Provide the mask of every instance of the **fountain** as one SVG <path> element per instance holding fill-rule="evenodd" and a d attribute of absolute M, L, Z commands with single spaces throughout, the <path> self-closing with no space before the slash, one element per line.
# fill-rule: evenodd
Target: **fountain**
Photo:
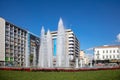
<path fill-rule="evenodd" d="M 74 68 L 78 68 L 78 58 L 76 58 L 76 67 Z"/>
<path fill-rule="evenodd" d="M 80 66 L 82 69 L 83 65 L 83 61 L 84 60 L 80 59 Z"/>
<path fill-rule="evenodd" d="M 45 43 L 45 32 L 44 27 L 42 27 L 41 32 L 41 40 L 40 45 L 39 54 L 38 67 L 42 67 L 43 69 L 44 65 L 44 63 L 45 53 L 44 55 L 45 51 L 45 46 L 46 48 Z"/>
<path fill-rule="evenodd" d="M 50 31 L 48 29 L 47 35 L 46 39 L 47 37 L 47 59 L 46 57 L 47 61 L 47 67 L 50 67 L 48 68 L 53 67 L 53 56 L 52 43 L 52 37 Z"/>
<path fill-rule="evenodd" d="M 45 31 L 43 27 L 42 26 L 41 35 L 41 40 L 40 47 L 39 51 L 40 49 L 39 54 L 38 67 L 45 68 L 52 68 L 53 66 L 53 56 L 52 41 L 52 37 L 50 32 L 48 29 L 47 35 L 45 35 Z M 56 60 L 56 67 L 61 68 L 65 67 L 69 67 L 69 57 L 67 53 L 66 52 L 66 39 L 64 27 L 62 19 L 60 18 L 58 25 L 58 29 L 57 40 L 57 45 Z"/>
<path fill-rule="evenodd" d="M 92 63 L 92 59 L 90 62 L 90 67 L 93 67 Z"/>
<path fill-rule="evenodd" d="M 66 47 L 65 48 L 66 44 L 65 46 L 66 40 L 66 39 L 64 27 L 62 19 L 60 18 L 58 25 L 58 29 L 57 40 L 57 48 L 56 61 L 56 67 L 60 68 L 58 67 L 62 68 L 60 67 L 67 67 L 69 65 L 69 61 L 68 54 L 67 55 L 65 50 L 67 49 L 65 49 Z"/>
<path fill-rule="evenodd" d="M 53 60 L 52 56 L 53 58 L 52 44 L 52 37 L 49 30 L 48 29 L 47 35 L 45 35 L 45 31 L 43 27 L 42 28 L 41 33 L 41 37 L 40 50 L 39 48 L 40 52 L 39 50 L 39 56 L 38 67 L 45 68 L 46 68 L 50 67 L 48 68 L 53 67 Z"/>

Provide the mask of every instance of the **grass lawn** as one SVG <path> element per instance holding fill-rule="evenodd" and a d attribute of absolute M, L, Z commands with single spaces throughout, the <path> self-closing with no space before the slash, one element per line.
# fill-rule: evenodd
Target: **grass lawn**
<path fill-rule="evenodd" d="M 120 80 L 120 70 L 109 70 L 93 71 L 89 71 L 73 72 L 33 72 L 17 71 L 6 71 L 0 70 L 0 80 Z"/>

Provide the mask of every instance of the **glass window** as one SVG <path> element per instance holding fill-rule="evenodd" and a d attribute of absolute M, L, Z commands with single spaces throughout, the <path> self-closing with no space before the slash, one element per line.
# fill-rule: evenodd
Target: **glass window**
<path fill-rule="evenodd" d="M 99 51 L 96 52 L 99 53 Z"/>
<path fill-rule="evenodd" d="M 111 56 L 110 54 L 110 58 L 111 60 Z"/>
<path fill-rule="evenodd" d="M 108 55 L 106 55 L 106 59 L 108 59 Z"/>
<path fill-rule="evenodd" d="M 115 55 L 113 55 L 113 58 L 115 58 Z"/>
<path fill-rule="evenodd" d="M 5 57 L 5 61 L 9 61 L 9 58 L 7 57 Z"/>
<path fill-rule="evenodd" d="M 108 53 L 108 50 L 106 50 L 106 53 Z"/>
<path fill-rule="evenodd" d="M 57 39 L 55 39 L 57 38 L 53 39 L 53 55 L 56 56 L 57 44 Z"/>
<path fill-rule="evenodd" d="M 119 55 L 117 55 L 117 58 L 119 58 Z"/>
<path fill-rule="evenodd" d="M 111 49 L 110 52 L 111 53 L 112 53 Z"/>
<path fill-rule="evenodd" d="M 105 53 L 104 49 L 103 52 L 104 53 Z"/>
<path fill-rule="evenodd" d="M 115 50 L 113 50 L 113 53 L 115 53 Z"/>
<path fill-rule="evenodd" d="M 104 60 L 104 55 L 103 58 Z"/>
<path fill-rule="evenodd" d="M 119 53 L 119 50 L 117 50 L 117 53 Z"/>

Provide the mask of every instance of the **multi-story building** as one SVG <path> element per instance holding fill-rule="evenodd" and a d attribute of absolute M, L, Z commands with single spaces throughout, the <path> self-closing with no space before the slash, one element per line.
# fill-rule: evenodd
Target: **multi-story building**
<path fill-rule="evenodd" d="M 33 66 L 35 66 L 33 67 L 37 66 L 38 61 L 38 57 L 39 53 L 38 54 L 39 50 L 39 48 L 40 44 L 39 46 L 40 42 L 39 38 L 34 35 L 35 34 L 30 34 L 30 40 L 29 38 L 30 42 L 29 44 L 30 44 L 29 50 L 30 48 L 29 52 L 30 50 L 30 64 L 28 65 Z"/>
<path fill-rule="evenodd" d="M 94 59 L 95 63 L 106 63 L 113 62 L 120 63 L 120 45 L 108 46 L 110 45 L 104 45 L 106 46 L 101 46 L 94 48 Z"/>
<path fill-rule="evenodd" d="M 79 54 L 80 61 L 81 61 L 83 62 L 79 64 L 82 64 L 84 67 L 84 65 L 88 65 L 89 63 L 89 59 L 85 52 L 86 51 L 81 50 Z"/>
<path fill-rule="evenodd" d="M 78 58 L 79 58 L 79 51 L 80 47 L 79 42 L 73 31 L 70 29 L 68 29 L 65 31 L 66 35 L 66 53 L 70 55 L 69 56 L 70 66 L 74 67 L 75 65 L 75 59 Z M 57 31 L 53 31 L 52 33 L 51 31 L 53 42 L 53 50 L 54 60 L 55 62 L 56 55 L 56 51 L 57 37 Z"/>
<path fill-rule="evenodd" d="M 35 55 L 38 55 L 38 51 L 39 47 L 38 49 L 39 45 L 38 47 L 39 42 L 39 38 L 32 34 L 30 32 L 15 25 L 10 23 L 4 19 L 2 18 L 0 18 L 0 65 L 3 66 L 23 66 L 27 67 L 31 64 L 29 63 L 30 61 L 30 54 L 32 54 L 34 52 Z M 32 50 L 32 47 L 35 47 L 35 50 Z M 38 43 L 36 42 L 37 40 L 38 42 Z M 32 44 L 35 43 L 34 45 Z"/>
<path fill-rule="evenodd" d="M 32 33 L 11 23 L 2 18 L 0 18 L 0 66 L 15 66 L 19 67 L 18 66 L 22 67 L 37 66 L 38 61 L 40 41 L 39 37 L 38 37 Z M 80 50 L 79 42 L 77 38 L 71 29 L 68 29 L 64 32 L 66 33 L 65 38 L 66 41 L 65 45 L 66 43 L 65 49 L 67 50 L 65 50 L 66 52 L 69 56 L 70 65 L 73 67 L 75 67 L 76 58 L 80 59 L 79 58 L 79 48 Z M 52 33 L 51 31 L 53 42 L 53 50 L 54 60 L 53 59 L 54 63 L 56 61 L 55 57 L 56 58 L 57 39 L 57 31 L 53 31 Z"/>

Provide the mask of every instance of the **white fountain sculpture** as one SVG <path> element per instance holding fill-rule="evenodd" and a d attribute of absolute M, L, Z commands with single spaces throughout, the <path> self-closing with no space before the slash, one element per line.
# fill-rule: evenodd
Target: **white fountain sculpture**
<path fill-rule="evenodd" d="M 57 48 L 56 61 L 56 67 L 66 67 L 66 58 L 67 54 L 66 56 L 66 52 L 65 49 L 66 51 L 65 47 L 66 49 L 65 45 L 66 47 L 65 43 L 66 39 L 65 41 L 65 32 L 63 22 L 61 18 L 60 19 L 58 24 L 58 28 L 57 41 Z"/>
<path fill-rule="evenodd" d="M 46 42 L 45 37 L 45 32 L 44 27 L 42 27 L 41 32 L 41 36 L 40 40 L 41 38 L 40 45 L 39 54 L 38 67 L 40 67 L 44 68 L 45 66 L 44 67 L 45 61 L 44 60 L 45 56 L 44 52 L 45 54 L 45 46 L 46 48 L 45 43 L 46 45 L 45 40 Z"/>
<path fill-rule="evenodd" d="M 39 53 L 38 67 L 45 68 L 49 68 L 47 67 L 52 68 L 53 66 L 53 56 L 52 41 L 52 37 L 50 32 L 48 29 L 47 35 L 45 35 L 45 31 L 43 27 L 42 26 L 41 35 L 41 39 Z M 58 25 L 58 29 L 57 40 L 57 47 L 56 62 L 56 67 L 61 68 L 65 67 L 69 67 L 69 57 L 67 53 L 66 52 L 66 36 L 64 27 L 62 19 L 60 18 Z"/>
<path fill-rule="evenodd" d="M 53 56 L 52 43 L 52 37 L 50 31 L 48 29 L 47 35 L 46 39 L 47 37 L 47 47 L 46 45 L 47 49 L 47 59 L 46 57 L 47 61 L 47 67 L 52 68 L 53 66 Z"/>
<path fill-rule="evenodd" d="M 92 59 L 90 62 L 90 67 L 93 67 L 92 63 Z"/>
<path fill-rule="evenodd" d="M 79 68 L 78 63 L 78 58 L 76 58 L 76 68 Z"/>
<path fill-rule="evenodd" d="M 84 60 L 80 59 L 80 66 L 82 69 L 83 65 L 83 61 Z"/>

